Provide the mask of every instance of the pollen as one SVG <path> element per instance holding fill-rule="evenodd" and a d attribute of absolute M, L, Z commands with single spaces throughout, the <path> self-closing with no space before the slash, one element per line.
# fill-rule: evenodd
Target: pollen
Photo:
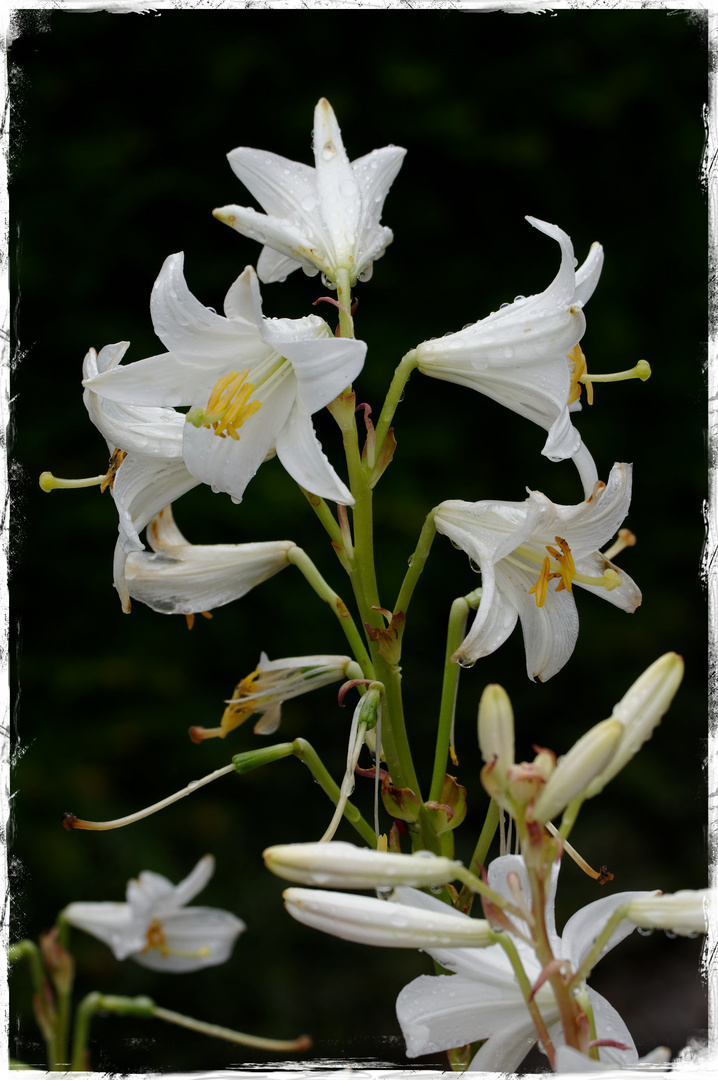
<path fill-rule="evenodd" d="M 223 438 L 228 436 L 236 441 L 240 438 L 238 430 L 263 404 L 259 401 L 250 399 L 254 386 L 246 381 L 250 369 L 245 369 L 240 372 L 232 371 L 219 379 L 214 386 L 210 394 L 207 406 L 204 410 L 198 407 L 191 409 L 185 418 L 196 427 L 205 427 L 213 429 L 215 434 Z"/>
<path fill-rule="evenodd" d="M 548 584 L 551 579 L 561 575 L 551 571 L 551 563 L 550 559 L 547 555 L 543 561 L 542 568 L 537 581 L 533 587 L 529 590 L 529 594 L 536 594 L 536 599 L 537 607 L 542 607 L 545 603 L 547 594 Z"/>
<path fill-rule="evenodd" d="M 586 397 L 589 405 L 593 405 L 593 386 L 587 375 L 587 359 L 578 343 L 567 355 L 572 367 L 570 389 L 567 404 L 571 404 L 580 399 L 582 382 L 586 389 Z"/>

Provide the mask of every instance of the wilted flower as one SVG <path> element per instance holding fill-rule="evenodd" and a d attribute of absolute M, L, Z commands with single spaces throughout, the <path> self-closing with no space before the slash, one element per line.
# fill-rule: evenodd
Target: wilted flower
<path fill-rule="evenodd" d="M 578 345 L 586 326 L 582 307 L 596 288 L 603 262 L 603 248 L 595 243 L 582 267 L 577 272 L 571 239 L 557 226 L 528 216 L 529 223 L 557 241 L 561 248 L 561 265 L 557 276 L 543 293 L 528 297 L 518 297 L 483 319 L 455 333 L 422 343 L 415 349 L 417 366 L 424 374 L 475 389 L 547 430 L 549 434 L 542 452 L 554 461 L 574 456 L 581 447 L 581 437 L 571 423 L 569 412 L 579 408 L 580 377 L 585 371 L 585 360 Z"/>
<path fill-rule="evenodd" d="M 482 572 L 482 593 L 478 611 L 469 632 L 452 659 L 470 663 L 495 651 L 514 629 L 517 619 L 521 620 L 529 677 L 545 681 L 561 669 L 572 653 L 578 636 L 578 619 L 573 592 L 574 583 L 630 613 L 641 603 L 641 593 L 633 581 L 599 551 L 616 532 L 630 507 L 631 465 L 615 464 L 609 476 L 608 485 L 598 484 L 588 499 L 576 505 L 557 505 L 540 492 L 531 490 L 525 502 L 445 501 L 436 508 L 434 518 L 437 529 L 465 551 Z"/>
<path fill-rule="evenodd" d="M 261 719 L 254 725 L 254 732 L 261 734 L 271 734 L 278 728 L 281 717 L 281 706 L 285 701 L 346 677 L 346 667 L 353 662 L 348 656 L 336 655 L 315 655 L 283 658 L 271 662 L 263 651 L 255 670 L 241 680 L 228 701 L 219 727 L 210 729 L 195 727 L 189 730 L 193 740 L 198 741 L 215 736 L 223 738 L 255 713 L 262 713 Z"/>
<path fill-rule="evenodd" d="M 275 452 L 286 469 L 299 484 L 316 495 L 350 505 L 354 499 L 323 453 L 310 416 L 325 406 L 352 382 L 363 366 L 366 347 L 362 341 L 335 338 L 325 321 L 313 315 L 297 320 L 264 318 L 255 270 L 248 266 L 230 289 L 225 300 L 225 318 L 200 304 L 186 286 L 180 253 L 167 258 L 152 292 L 151 311 L 155 331 L 169 352 L 84 378 L 85 387 L 109 400 L 143 406 L 193 406 L 186 416 L 165 409 L 174 424 L 182 424 L 182 457 L 192 477 L 230 495 L 237 503 L 262 462 Z"/>
<path fill-rule="evenodd" d="M 214 858 L 209 854 L 200 860 L 188 877 L 175 886 L 165 877 L 151 871 L 145 871 L 127 884 L 127 903 L 99 902 L 73 902 L 64 909 L 63 918 L 69 923 L 97 937 L 111 948 L 118 960 L 130 958 L 143 966 L 156 970 L 175 973 L 192 971 L 222 963 L 228 959 L 236 938 L 245 928 L 245 924 L 234 915 L 221 909 L 184 906 L 204 888 L 214 871 Z"/>
<path fill-rule="evenodd" d="M 239 232 L 264 244 L 257 266 L 260 279 L 265 282 L 284 280 L 287 274 L 300 267 L 310 276 L 322 271 L 329 283 L 334 283 L 338 269 L 348 271 L 351 283 L 371 277 L 373 261 L 381 256 L 394 237 L 390 229 L 380 225 L 383 203 L 407 151 L 390 145 L 349 163 L 336 117 L 328 101 L 322 97 L 315 108 L 313 141 L 315 168 L 264 151 L 240 146 L 227 155 L 232 169 L 268 213 L 231 204 L 215 210 L 213 215 Z"/>

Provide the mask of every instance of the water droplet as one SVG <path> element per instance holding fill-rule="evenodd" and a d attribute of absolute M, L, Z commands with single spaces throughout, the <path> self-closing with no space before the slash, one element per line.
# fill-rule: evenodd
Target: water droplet
<path fill-rule="evenodd" d="M 391 895 L 393 891 L 393 887 L 389 886 L 380 886 L 376 887 L 375 891 L 377 898 L 382 899 L 388 899 Z"/>
<path fill-rule="evenodd" d="M 519 295 L 514 298 L 514 303 L 519 304 L 523 303 L 526 301 L 526 297 L 522 295 Z"/>
<path fill-rule="evenodd" d="M 317 201 L 314 196 L 310 195 L 306 195 L 301 201 L 301 205 L 304 210 L 309 211 L 313 210 L 317 206 Z"/>
<path fill-rule="evenodd" d="M 334 143 L 330 139 L 324 146 L 322 150 L 322 158 L 326 161 L 331 161 L 336 154 L 337 153 L 337 149 Z"/>
<path fill-rule="evenodd" d="M 678 936 L 675 932 L 670 930 L 666 930 L 665 932 L 665 936 L 670 939 L 674 939 Z"/>
<path fill-rule="evenodd" d="M 653 934 L 653 929 L 647 928 L 638 927 L 638 933 L 643 936 L 649 936 Z"/>
<path fill-rule="evenodd" d="M 514 351 L 512 347 L 506 346 L 504 349 L 504 355 L 507 359 L 513 357 Z"/>
<path fill-rule="evenodd" d="M 505 302 L 500 305 L 500 309 L 498 310 L 502 310 L 510 306 L 512 306 L 507 302 Z"/>

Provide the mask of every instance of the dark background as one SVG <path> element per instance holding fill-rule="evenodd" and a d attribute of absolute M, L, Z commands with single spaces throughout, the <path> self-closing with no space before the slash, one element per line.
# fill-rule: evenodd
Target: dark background
<path fill-rule="evenodd" d="M 117 520 L 113 502 L 93 489 L 44 495 L 36 484 L 42 469 L 63 476 L 95 475 L 106 468 L 105 446 L 81 405 L 81 362 L 88 347 L 129 339 L 128 361 L 161 351 L 149 321 L 149 292 L 166 255 L 184 249 L 188 284 L 204 304 L 219 308 L 229 285 L 260 248 L 211 218 L 213 206 L 252 202 L 223 157 L 236 145 L 256 146 L 311 164 L 312 107 L 323 94 L 335 107 L 350 159 L 392 142 L 409 150 L 382 215 L 396 239 L 358 294 L 357 332 L 370 346 L 357 391 L 378 412 L 394 366 L 410 347 L 482 317 L 516 295 L 543 291 L 558 268 L 558 247 L 523 221 L 526 213 L 557 223 L 572 236 L 579 262 L 597 238 L 607 250 L 603 276 L 588 308 L 584 347 L 591 371 L 621 370 L 644 356 L 654 368 L 650 382 L 596 387 L 596 403 L 576 420 L 604 478 L 614 461 L 634 461 L 634 497 L 628 522 L 640 542 L 618 560 L 643 589 L 644 604 L 632 618 L 584 593 L 576 598 L 582 627 L 573 659 L 545 686 L 527 681 L 520 633 L 462 677 L 457 713 L 458 779 L 468 787 L 470 815 L 457 836 L 457 856 L 469 859 L 484 812 L 475 729 L 476 704 L 486 682 L 500 681 L 513 696 L 520 758 L 536 743 L 564 752 L 583 731 L 606 715 L 644 668 L 668 649 L 685 655 L 686 679 L 668 717 L 639 756 L 582 815 L 571 839 L 592 865 L 608 864 L 616 876 L 609 889 L 702 887 L 706 882 L 707 622 L 701 568 L 706 471 L 706 202 L 700 179 L 707 64 L 706 23 L 700 16 L 656 10 L 519 15 L 406 10 L 333 12 L 176 10 L 159 14 L 17 13 L 13 46 L 11 195 L 14 323 L 12 465 L 15 790 L 11 842 L 13 937 L 38 935 L 71 900 L 121 900 L 128 878 L 149 867 L 178 882 L 207 850 L 218 858 L 216 876 L 197 902 L 232 909 L 249 925 L 226 966 L 176 978 L 148 972 L 77 931 L 78 992 L 149 993 L 162 1005 L 238 1029 L 281 1038 L 311 1032 L 315 1059 L 405 1061 L 392 1005 L 401 986 L 431 966 L 420 953 L 361 948 L 295 925 L 281 907 L 282 883 L 264 871 L 260 851 L 271 843 L 319 838 L 332 809 L 299 762 L 288 760 L 242 778 L 228 777 L 149 820 L 113 833 L 64 833 L 59 822 L 64 810 L 95 819 L 114 818 L 158 799 L 261 743 L 249 724 L 225 740 L 194 746 L 185 733 L 190 724 L 215 725 L 236 681 L 254 668 L 261 648 L 274 656 L 346 650 L 334 620 L 291 569 L 193 629 L 136 604 L 130 617 L 122 615 L 110 572 Z M 527 484 L 567 503 L 582 498 L 574 468 L 540 457 L 546 433 L 474 393 L 414 374 L 397 415 L 398 455 L 375 494 L 383 603 L 391 607 L 424 516 L 441 499 L 523 498 Z M 604 961 L 591 981 L 623 1014 L 642 1054 L 662 1042 L 677 1051 L 707 1024 L 699 942 L 634 935 Z M 259 471 L 241 507 L 203 487 L 175 506 L 177 523 L 193 543 L 289 538 L 304 546 L 341 593 L 343 575 L 301 495 L 275 460 Z M 465 556 L 439 537 L 412 606 L 403 662 L 408 721 L 419 775 L 428 786 L 448 603 L 477 584 Z M 94 1022 L 93 1065 L 111 1070 L 218 1068 L 268 1057 L 153 1023 L 107 1018 Z M 342 776 L 350 711 L 340 712 L 332 687 L 288 704 L 277 739 L 304 736 L 317 746 L 336 777 Z M 32 1064 L 43 1064 L 24 971 L 12 978 L 11 1053 Z M 284 283 L 263 287 L 265 314 L 298 318 L 325 289 L 298 271 Z M 600 894 L 597 886 L 567 862 L 559 893 L 557 923 Z M 325 449 L 341 470 L 341 447 L 332 421 L 316 418 Z M 370 817 L 371 784 L 356 795 Z"/>

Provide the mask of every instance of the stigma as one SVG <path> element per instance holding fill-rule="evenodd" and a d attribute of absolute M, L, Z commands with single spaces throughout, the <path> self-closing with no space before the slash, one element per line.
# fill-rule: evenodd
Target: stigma
<path fill-rule="evenodd" d="M 206 410 L 198 406 L 187 412 L 186 421 L 197 427 L 206 427 L 214 430 L 214 434 L 224 438 L 228 436 L 236 441 L 240 438 L 238 430 L 249 418 L 261 408 L 262 403 L 256 400 L 249 401 L 255 385 L 245 382 L 250 370 L 245 368 L 242 372 L 231 371 L 216 382 L 210 394 Z"/>

